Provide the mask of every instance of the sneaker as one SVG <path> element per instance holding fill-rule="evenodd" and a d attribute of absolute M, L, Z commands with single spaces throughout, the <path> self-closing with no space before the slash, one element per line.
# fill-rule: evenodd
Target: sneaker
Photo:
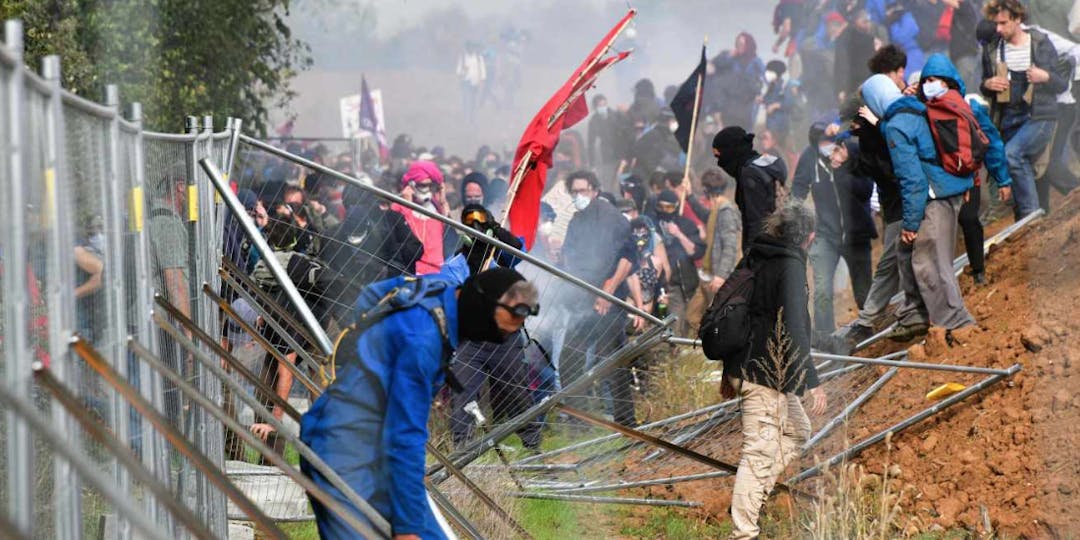
<path fill-rule="evenodd" d="M 855 323 L 852 323 L 849 327 L 846 337 L 846 339 L 856 345 L 874 336 L 874 328 Z"/>
<path fill-rule="evenodd" d="M 908 342 L 918 337 L 926 335 L 929 329 L 929 325 L 925 323 L 917 323 L 912 325 L 905 325 L 897 324 L 895 328 L 886 336 L 891 340 L 897 342 Z"/>

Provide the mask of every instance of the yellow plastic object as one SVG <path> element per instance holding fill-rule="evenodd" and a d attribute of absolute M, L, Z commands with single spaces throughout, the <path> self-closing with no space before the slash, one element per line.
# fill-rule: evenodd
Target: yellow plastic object
<path fill-rule="evenodd" d="M 926 395 L 926 400 L 939 400 L 964 390 L 967 386 L 957 383 L 947 383 L 934 389 Z"/>
<path fill-rule="evenodd" d="M 188 221 L 190 222 L 194 222 L 198 221 L 199 210 L 198 199 L 198 187 L 194 184 L 187 185 Z"/>
<path fill-rule="evenodd" d="M 130 232 L 142 232 L 144 219 L 144 196 L 142 186 L 135 186 L 130 190 L 129 211 L 130 216 L 129 223 L 129 228 Z"/>
<path fill-rule="evenodd" d="M 44 205 L 44 211 L 41 217 L 43 224 L 53 223 L 53 217 L 55 213 L 56 187 L 56 172 L 54 168 L 50 167 L 44 171 L 45 192 Z"/>

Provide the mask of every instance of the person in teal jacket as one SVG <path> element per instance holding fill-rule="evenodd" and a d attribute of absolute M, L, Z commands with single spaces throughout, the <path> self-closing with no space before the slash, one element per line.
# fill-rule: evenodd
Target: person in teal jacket
<path fill-rule="evenodd" d="M 904 96 L 894 82 L 886 76 L 878 74 L 863 83 L 861 90 L 864 100 L 873 113 L 881 119 L 881 129 L 888 146 L 895 174 L 899 181 L 902 199 L 902 228 L 899 252 L 899 270 L 910 278 L 901 280 L 904 285 L 904 299 L 897 312 L 898 324 L 889 337 L 896 341 L 908 341 L 927 332 L 931 323 L 950 331 L 973 324 L 974 320 L 965 307 L 952 266 L 958 216 L 964 194 L 974 185 L 972 176 L 960 177 L 949 174 L 939 164 L 939 157 L 926 115 L 926 106 L 916 96 Z"/>
<path fill-rule="evenodd" d="M 960 211 L 959 224 L 963 232 L 966 251 L 968 255 L 972 277 L 976 284 L 983 284 L 985 280 L 984 231 L 979 216 L 981 193 L 979 180 L 976 175 L 974 185 L 968 192 Z M 996 181 L 1000 198 L 1004 202 L 1010 198 L 1012 182 L 1004 143 L 1000 133 L 992 121 L 988 109 L 974 98 L 967 101 L 983 133 L 987 136 L 989 143 L 983 163 L 989 173 Z M 928 59 L 921 73 L 919 84 L 919 96 L 925 102 L 929 97 L 922 90 L 925 83 L 931 82 L 932 93 L 942 91 L 936 81 L 944 83 L 945 90 L 958 92 L 962 96 L 967 96 L 967 89 L 957 67 L 944 54 L 933 54 Z"/>
<path fill-rule="evenodd" d="M 446 379 L 449 356 L 461 340 L 501 342 L 521 328 L 527 316 L 538 314 L 537 289 L 515 270 L 499 267 L 470 276 L 465 258 L 458 255 L 445 263 L 440 272 L 415 278 L 399 277 L 369 285 L 357 301 L 357 315 L 375 312 L 375 305 L 390 305 L 389 313 L 376 319 L 355 337 L 347 333 L 336 353 L 336 378 L 300 420 L 300 438 L 352 488 L 389 522 L 394 540 L 441 540 L 447 538 L 429 504 L 424 483 L 424 473 L 429 414 L 434 398 Z M 360 534 L 315 499 L 311 500 L 321 539 L 360 538 Z M 348 508 L 361 515 L 352 503 L 306 460 L 301 460 L 301 470 Z"/>

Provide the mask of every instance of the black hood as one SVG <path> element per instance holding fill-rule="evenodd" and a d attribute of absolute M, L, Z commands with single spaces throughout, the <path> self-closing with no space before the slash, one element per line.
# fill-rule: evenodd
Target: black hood
<path fill-rule="evenodd" d="M 514 283 L 526 280 L 521 274 L 511 268 L 493 268 L 471 276 L 460 286 L 458 299 L 459 337 L 463 340 L 502 343 L 508 338 L 498 327 L 494 318 L 495 311 L 498 301 Z"/>

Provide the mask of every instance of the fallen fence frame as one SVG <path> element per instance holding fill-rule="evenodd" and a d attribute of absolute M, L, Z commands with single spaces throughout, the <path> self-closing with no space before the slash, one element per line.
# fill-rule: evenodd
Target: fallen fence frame
<path fill-rule="evenodd" d="M 968 397 L 984 390 L 1021 370 L 1021 364 L 1015 364 L 1002 374 L 994 374 L 976 384 L 965 389 L 924 410 L 909 417 L 878 433 L 867 438 L 837 454 L 822 463 L 805 470 L 789 479 L 787 483 L 792 484 L 800 482 L 821 473 L 824 468 L 836 466 L 846 460 L 859 454 L 867 448 L 885 440 L 889 436 L 893 436 L 950 407 L 962 401 Z"/>

